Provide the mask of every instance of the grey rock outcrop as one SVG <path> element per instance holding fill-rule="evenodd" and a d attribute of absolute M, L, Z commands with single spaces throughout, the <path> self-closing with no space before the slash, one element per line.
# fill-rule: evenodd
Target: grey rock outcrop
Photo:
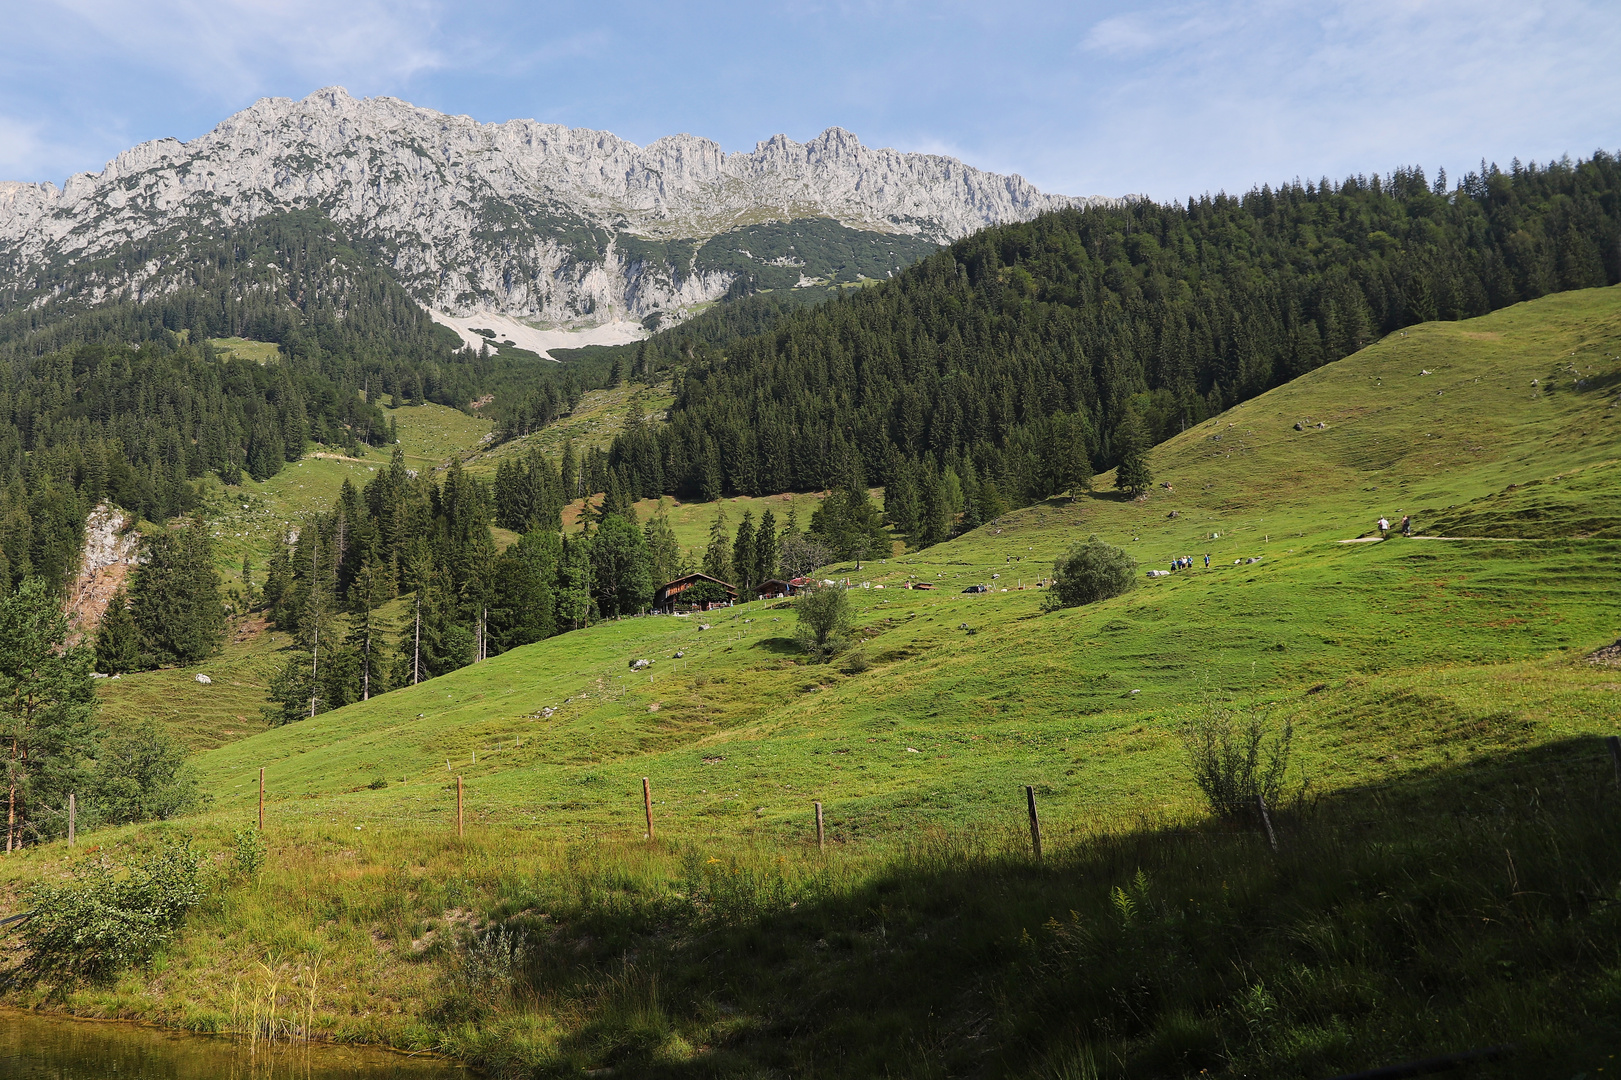
<path fill-rule="evenodd" d="M 190 143 L 164 138 L 125 150 L 99 174 L 76 174 L 59 189 L 53 184 L 0 183 L 0 267 L 20 282 L 38 279 L 41 268 L 95 257 L 178 225 L 204 231 L 298 208 L 318 208 L 355 235 L 379 242 L 396 275 L 425 307 L 464 316 L 487 310 L 538 323 L 573 326 L 680 309 L 724 295 L 736 273 L 696 267 L 690 243 L 763 222 L 825 216 L 853 228 L 947 241 L 991 224 L 1027 219 L 1044 211 L 1096 201 L 1042 193 L 1021 177 L 982 172 L 950 157 L 866 147 L 851 133 L 833 127 L 805 144 L 776 135 L 749 153 L 724 153 L 715 142 L 690 135 L 669 136 L 642 148 L 604 132 L 520 120 L 488 125 L 387 98 L 357 99 L 332 87 L 299 100 L 264 98 Z M 107 294 L 162 285 L 161 268 L 135 265 L 102 286 Z"/>

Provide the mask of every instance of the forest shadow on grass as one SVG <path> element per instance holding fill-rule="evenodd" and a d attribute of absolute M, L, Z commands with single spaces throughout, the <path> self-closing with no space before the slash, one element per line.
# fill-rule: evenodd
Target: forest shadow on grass
<path fill-rule="evenodd" d="M 607 1066 L 634 1076 L 752 1076 L 1317 1077 L 1512 1041 L 1520 1053 L 1466 1075 L 1568 1077 L 1597 1068 L 1621 1042 L 1621 843 L 1621 796 L 1599 740 L 1572 740 L 1347 791 L 1277 813 L 1278 854 L 1252 822 L 1130 827 L 1088 836 L 1050 822 L 1046 861 L 1038 866 L 1019 830 L 924 835 L 879 869 L 854 874 L 813 857 L 794 861 L 682 848 L 683 877 L 665 894 L 614 885 L 609 871 L 567 911 L 554 903 L 543 925 L 512 920 L 534 938 L 511 994 L 486 1002 L 447 1042 L 497 1075 L 563 1074 Z M 532 901 L 514 896 L 507 910 L 523 911 Z"/>

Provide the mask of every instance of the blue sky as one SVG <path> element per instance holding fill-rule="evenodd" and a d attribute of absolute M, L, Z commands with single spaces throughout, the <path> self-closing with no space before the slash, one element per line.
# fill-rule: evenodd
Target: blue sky
<path fill-rule="evenodd" d="M 1306 177 L 1444 165 L 1455 177 L 1482 158 L 1540 160 L 1621 148 L 1621 6 L 1616 0 L 1382 0 L 1112 4 L 901 2 L 688 3 L 315 0 L 0 0 L 0 179 L 61 181 L 76 170 L 98 171 L 119 149 L 156 137 L 194 138 L 260 96 L 298 96 L 337 83 L 358 96 L 386 94 L 489 122 L 521 117 L 608 130 L 640 144 L 680 131 L 711 137 L 731 152 L 781 132 L 801 141 L 838 124 L 873 145 L 948 153 L 983 168 L 1020 173 L 1044 189 L 1072 194 L 1144 193 L 1163 199 Z"/>

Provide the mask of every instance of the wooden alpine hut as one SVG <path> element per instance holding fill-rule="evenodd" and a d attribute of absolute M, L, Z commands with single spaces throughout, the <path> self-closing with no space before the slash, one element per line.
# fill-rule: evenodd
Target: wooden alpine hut
<path fill-rule="evenodd" d="M 678 578 L 660 587 L 654 594 L 653 607 L 658 610 L 673 611 L 679 606 L 704 611 L 732 605 L 737 600 L 737 590 L 733 585 L 702 573 L 692 573 Z"/>
<path fill-rule="evenodd" d="M 770 579 L 760 583 L 757 589 L 757 596 L 761 599 L 776 599 L 792 595 L 796 590 L 790 582 L 782 579 Z"/>

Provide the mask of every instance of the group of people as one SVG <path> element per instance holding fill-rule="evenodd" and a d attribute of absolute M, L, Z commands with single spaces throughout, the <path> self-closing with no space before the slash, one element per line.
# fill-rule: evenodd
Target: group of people
<path fill-rule="evenodd" d="M 1195 560 L 1191 557 L 1179 557 L 1170 564 L 1173 571 L 1177 570 L 1194 568 L 1195 564 Z M 1207 552 L 1203 557 L 1204 561 L 1204 565 L 1207 569 L 1210 564 L 1210 556 Z"/>
<path fill-rule="evenodd" d="M 1381 538 L 1387 538 L 1391 527 L 1388 518 L 1381 516 L 1377 521 L 1377 526 Z M 1400 523 L 1401 534 L 1405 537 L 1412 537 L 1411 515 L 1404 515 Z"/>

